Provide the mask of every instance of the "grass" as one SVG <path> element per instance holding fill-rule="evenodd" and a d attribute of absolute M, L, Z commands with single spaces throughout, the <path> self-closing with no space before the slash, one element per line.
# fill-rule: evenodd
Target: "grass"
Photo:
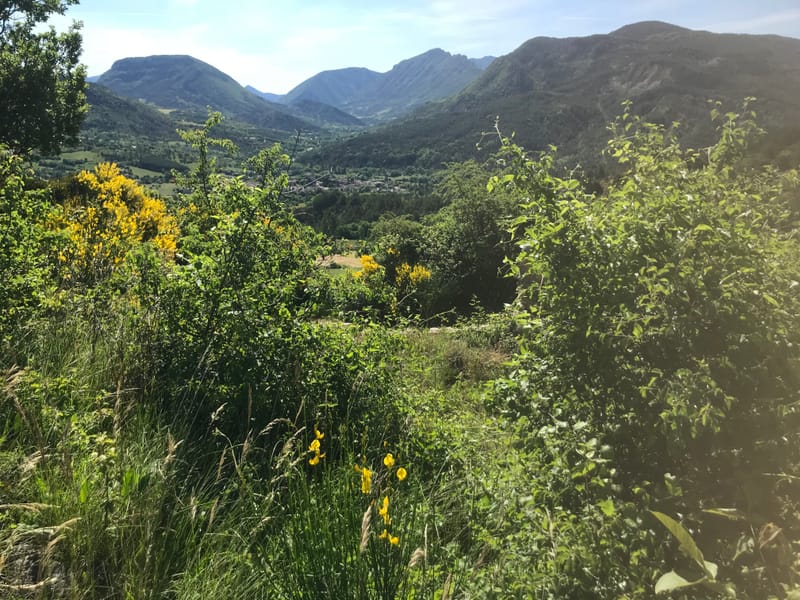
<path fill-rule="evenodd" d="M 192 447 L 174 427 L 168 429 L 142 404 L 120 403 L 115 381 L 123 366 L 124 317 L 115 325 L 109 321 L 94 347 L 84 343 L 90 329 L 83 319 L 68 319 L 50 329 L 41 329 L 32 346 L 44 373 L 22 372 L 5 394 L 17 399 L 18 412 L 43 439 L 17 440 L 17 448 L 29 447 L 28 455 L 6 456 L 23 462 L 36 455 L 49 457 L 28 475 L 19 470 L 8 483 L 17 503 L 48 508 L 0 512 L 7 528 L 0 536 L 0 579 L 17 572 L 19 556 L 38 556 L 41 567 L 35 578 L 11 575 L 18 586 L 48 582 L 41 591 L 79 600 L 109 597 L 198 599 L 231 595 L 241 598 L 354 598 L 358 599 L 429 598 L 446 584 L 457 590 L 460 568 L 444 548 L 465 534 L 472 499 L 457 502 L 451 497 L 465 471 L 475 468 L 486 453 L 499 454 L 501 439 L 481 406 L 481 385 L 501 368 L 497 348 L 480 348 L 462 329 L 439 333 L 408 331 L 400 364 L 409 427 L 400 438 L 372 448 L 357 444 L 337 461 L 331 456 L 331 445 L 344 431 L 323 431 L 322 450 L 329 454 L 317 468 L 308 465 L 308 432 L 296 429 L 277 450 L 260 447 L 249 438 L 242 443 L 217 446 L 216 455 L 197 462 L 209 450 Z M 352 467 L 367 464 L 374 474 L 369 495 L 360 491 L 360 477 Z M 444 462 L 426 465 L 423 446 L 431 442 L 443 451 Z M 385 524 L 376 509 L 390 497 L 391 526 Z M 380 536 L 384 526 L 400 540 L 395 547 Z M 381 459 L 390 450 L 398 463 L 387 469 Z M 46 532 L 34 540 L 16 533 L 28 530 Z M 410 473 L 402 483 L 395 475 L 400 465 Z M 62 375 L 76 370 L 84 375 L 73 381 Z M 451 514 L 442 516 L 439 506 L 448 506 Z M 60 341 L 45 345 L 45 338 Z"/>
<path fill-rule="evenodd" d="M 361 269 L 361 263 L 360 258 L 354 254 L 335 254 L 322 257 L 317 260 L 317 264 L 326 270 L 326 273 L 333 277 L 341 277 Z"/>
<path fill-rule="evenodd" d="M 84 161 L 91 167 L 102 161 L 102 157 L 97 152 L 91 151 L 73 151 L 69 152 L 64 152 L 60 154 L 60 157 L 65 160 L 78 161 Z"/>
<path fill-rule="evenodd" d="M 142 168 L 134 166 L 127 167 L 132 173 L 136 177 L 144 177 L 146 176 L 159 178 L 163 176 L 163 173 Z"/>

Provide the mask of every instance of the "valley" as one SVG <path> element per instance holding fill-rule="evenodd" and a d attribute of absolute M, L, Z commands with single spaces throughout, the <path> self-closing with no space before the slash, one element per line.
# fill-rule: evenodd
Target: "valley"
<path fill-rule="evenodd" d="M 637 21 L 600 35 L 531 38 L 504 55 L 471 57 L 434 47 L 379 71 L 356 65 L 319 71 L 282 95 L 260 90 L 187 53 L 119 58 L 84 88 L 79 25 L 61 34 L 42 25 L 79 2 L 67 0 L 0 7 L 0 164 L 0 597 L 12 600 L 203 600 L 217 598 L 303 600 L 699 599 L 792 600 L 800 591 L 800 39 L 774 35 L 715 33 L 654 21 Z M 287 4 L 212 11 L 202 1 L 124 7 L 124 19 L 207 15 L 207 23 L 110 31 L 120 42 L 169 33 L 169 52 L 198 35 L 204 52 L 233 13 L 238 37 L 312 54 L 378 27 L 427 23 L 441 34 L 466 28 L 468 9 L 484 15 L 521 11 L 519 4 L 350 9 L 344 30 L 309 25 L 314 14 L 338 15 Z M 269 11 L 300 10 L 290 22 Z M 226 64 L 237 68 L 244 55 L 232 52 Z"/>

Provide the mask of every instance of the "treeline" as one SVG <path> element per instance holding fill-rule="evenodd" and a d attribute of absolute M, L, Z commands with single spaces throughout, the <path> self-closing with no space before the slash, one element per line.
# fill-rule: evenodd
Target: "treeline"
<path fill-rule="evenodd" d="M 415 220 L 439 210 L 447 201 L 433 194 L 426 194 L 391 192 L 352 192 L 337 190 L 329 190 L 314 195 L 307 201 L 295 208 L 295 214 L 300 221 L 311 226 L 328 236 L 347 239 L 362 240 L 369 238 L 373 224 L 386 215 L 402 215 Z"/>

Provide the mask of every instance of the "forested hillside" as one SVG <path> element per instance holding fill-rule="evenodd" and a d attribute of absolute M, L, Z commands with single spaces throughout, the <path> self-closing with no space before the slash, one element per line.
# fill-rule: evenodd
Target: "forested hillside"
<path fill-rule="evenodd" d="M 86 103 L 128 115 L 119 141 L 135 160 L 146 156 L 127 136 L 166 126 L 161 114 L 92 86 L 85 96 L 74 31 L 61 39 L 37 26 L 70 2 L 0 9 L 0 96 L 13 96 L 20 76 L 53 76 L 51 105 L 15 103 L 0 148 L 0 457 L 0 597 L 12 600 L 188 599 L 607 599 L 694 598 L 789 599 L 800 597 L 800 248 L 800 176 L 796 169 L 764 162 L 761 125 L 749 102 L 679 106 L 688 114 L 705 110 L 711 133 L 700 148 L 686 143 L 679 128 L 644 117 L 636 103 L 624 102 L 608 117 L 603 159 L 615 165 L 603 182 L 587 182 L 555 148 L 532 152 L 501 129 L 486 160 L 454 162 L 408 191 L 302 190 L 289 152 L 277 142 L 249 152 L 225 136 L 239 128 L 211 109 L 200 123 L 184 120 L 167 148 L 184 166 L 171 172 L 172 194 L 160 196 L 107 160 L 49 180 L 30 158 L 57 150 L 73 136 Z M 660 24 L 637 25 L 600 38 L 558 41 L 559 55 L 657 37 L 691 35 Z M 25 135 L 25 125 L 53 119 L 49 138 Z M 364 236 L 356 240 L 336 239 L 338 231 L 361 220 Z M 507 72 L 508 56 L 486 69 L 487 82 Z M 533 40 L 532 71 L 552 41 Z M 14 62 L 46 65 L 35 72 L 4 67 Z M 57 86 L 59 72 L 72 84 Z"/>
<path fill-rule="evenodd" d="M 152 56 L 141 58 L 129 58 L 118 61 L 96 82 L 125 97 L 146 101 L 160 108 L 206 112 L 208 106 L 246 123 L 268 129 L 292 132 L 296 130 L 313 128 L 310 124 L 285 112 L 281 106 L 256 97 L 247 91 L 229 76 L 203 62 L 188 56 Z"/>
<path fill-rule="evenodd" d="M 406 165 L 432 165 L 473 157 L 485 131 L 492 131 L 497 118 L 504 133 L 515 133 L 518 142 L 536 151 L 556 144 L 561 157 L 597 170 L 609 166 L 599 157 L 606 138 L 606 126 L 626 99 L 633 101 L 636 114 L 669 127 L 675 122 L 681 123 L 680 136 L 688 145 L 699 146 L 710 144 L 716 134 L 707 117 L 709 100 L 735 103 L 754 95 L 761 122 L 770 134 L 760 149 L 764 156 L 790 166 L 799 156 L 797 124 L 800 120 L 800 40 L 770 36 L 719 34 L 685 29 L 662 23 L 638 23 L 608 34 L 577 38 L 533 38 L 506 56 L 498 58 L 469 87 L 445 101 L 425 107 L 404 120 L 322 149 L 308 158 L 326 165 L 353 166 L 372 164 L 391 168 Z"/>

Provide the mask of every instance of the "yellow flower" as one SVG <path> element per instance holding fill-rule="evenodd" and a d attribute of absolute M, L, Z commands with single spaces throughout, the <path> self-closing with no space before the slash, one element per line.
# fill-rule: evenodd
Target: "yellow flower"
<path fill-rule="evenodd" d="M 395 459 L 391 453 L 387 453 L 384 459 L 383 460 L 384 465 L 389 469 L 393 467 L 395 463 Z"/>
<path fill-rule="evenodd" d="M 369 494 L 371 490 L 371 484 L 372 472 L 369 468 L 365 466 L 362 468 L 355 464 L 355 470 L 361 474 L 361 490 L 363 494 Z"/>
<path fill-rule="evenodd" d="M 315 466 L 319 463 L 320 459 L 325 458 L 325 453 L 320 453 L 321 445 L 319 439 L 314 439 L 310 444 L 308 450 L 315 454 L 308 461 L 311 466 Z"/>
<path fill-rule="evenodd" d="M 384 524 L 388 525 L 392 521 L 388 513 L 389 505 L 389 501 L 388 496 L 385 496 L 383 502 L 382 507 L 378 511 L 379 516 L 383 517 Z"/>
<path fill-rule="evenodd" d="M 325 434 L 320 432 L 315 424 L 314 429 L 314 431 L 316 440 L 321 440 L 324 438 Z"/>
<path fill-rule="evenodd" d="M 408 283 L 413 286 L 418 286 L 423 282 L 429 280 L 431 277 L 431 271 L 422 265 L 414 265 L 413 267 L 407 263 L 402 263 L 396 268 L 395 277 L 397 286 L 402 286 Z"/>
<path fill-rule="evenodd" d="M 398 545 L 400 540 L 398 536 L 393 536 L 384 528 L 382 532 L 378 537 L 380 539 L 386 539 L 389 544 L 394 545 Z"/>
<path fill-rule="evenodd" d="M 362 268 L 361 270 L 353 273 L 354 276 L 360 278 L 360 277 L 369 278 L 369 276 L 380 271 L 381 267 L 371 255 L 362 255 L 360 259 Z"/>
<path fill-rule="evenodd" d="M 406 479 L 407 475 L 407 471 L 405 468 L 401 467 L 397 469 L 396 475 L 399 481 L 402 481 Z"/>

